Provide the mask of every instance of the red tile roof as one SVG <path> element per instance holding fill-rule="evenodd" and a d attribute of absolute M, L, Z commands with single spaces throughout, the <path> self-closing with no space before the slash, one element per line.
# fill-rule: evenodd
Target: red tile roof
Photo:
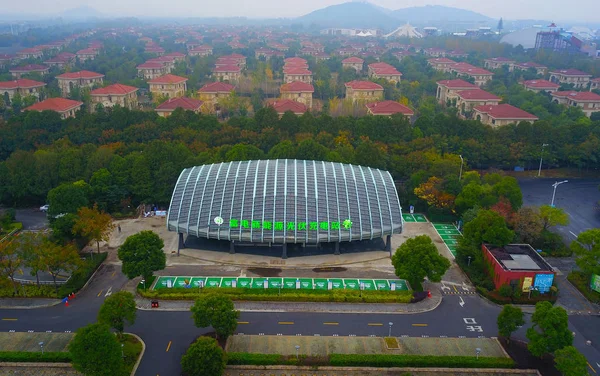
<path fill-rule="evenodd" d="M 405 115 L 410 116 L 414 115 L 414 111 L 407 107 L 397 102 L 390 100 L 386 100 L 388 101 L 375 102 L 367 104 L 366 106 L 373 114 L 378 115 L 393 115 L 391 114 L 401 113 Z"/>
<path fill-rule="evenodd" d="M 473 109 L 480 112 L 485 113 L 489 116 L 495 119 L 535 120 L 539 120 L 537 117 L 525 111 L 513 106 L 509 104 L 501 104 L 497 105 L 487 105 L 477 106 Z"/>
<path fill-rule="evenodd" d="M 600 102 L 600 95 L 593 92 L 585 91 L 581 92 L 573 91 L 560 91 L 551 93 L 552 96 L 563 98 L 567 98 L 578 101 L 583 101 Z"/>
<path fill-rule="evenodd" d="M 540 79 L 538 80 L 532 80 L 524 81 L 523 84 L 526 88 L 547 89 L 555 89 L 560 87 L 560 85 L 546 80 Z"/>
<path fill-rule="evenodd" d="M 293 62 L 300 63 L 307 63 L 307 60 L 303 59 L 304 58 L 294 57 L 290 57 L 292 58 L 287 58 L 283 61 L 286 63 L 295 63 Z"/>
<path fill-rule="evenodd" d="M 126 85 L 118 84 L 114 84 L 105 87 L 96 89 L 91 91 L 90 95 L 125 95 L 134 92 L 138 90 L 138 88 Z"/>
<path fill-rule="evenodd" d="M 155 111 L 173 111 L 178 108 L 182 108 L 185 110 L 197 111 L 203 103 L 203 101 L 191 98 L 181 97 L 178 97 L 169 99 L 156 107 Z"/>
<path fill-rule="evenodd" d="M 35 54 L 43 52 L 40 49 L 36 48 L 26 48 L 21 50 L 16 53 L 17 55 L 24 54 Z"/>
<path fill-rule="evenodd" d="M 149 79 L 148 83 L 165 84 L 175 84 L 187 81 L 189 79 L 185 77 L 182 77 L 170 74 L 167 74 L 150 80 Z"/>
<path fill-rule="evenodd" d="M 517 63 L 514 65 L 520 67 L 525 68 L 547 68 L 546 66 L 532 62 L 527 62 L 523 63 Z"/>
<path fill-rule="evenodd" d="M 268 105 L 273 107 L 278 114 L 282 114 L 288 111 L 291 111 L 296 114 L 302 114 L 306 112 L 308 108 L 304 104 L 288 99 L 282 99 L 271 102 Z"/>
<path fill-rule="evenodd" d="M 178 52 L 173 52 L 166 54 L 163 56 L 168 57 L 185 57 L 186 55 L 182 53 Z"/>
<path fill-rule="evenodd" d="M 477 67 L 467 63 L 464 63 L 460 62 L 462 63 L 457 63 L 451 66 L 452 69 L 455 70 L 460 73 L 469 74 L 489 75 L 493 75 L 493 73 L 482 68 Z"/>
<path fill-rule="evenodd" d="M 102 74 L 90 71 L 82 70 L 83 71 L 75 72 L 69 72 L 56 76 L 56 78 L 63 79 L 85 79 L 100 78 L 105 76 Z"/>
<path fill-rule="evenodd" d="M 160 62 L 146 62 L 141 64 L 136 67 L 138 70 L 143 69 L 159 69 L 164 67 L 164 64 Z"/>
<path fill-rule="evenodd" d="M 234 90 L 235 86 L 227 83 L 221 82 L 212 82 L 214 83 L 209 83 L 204 85 L 201 89 L 198 90 L 198 92 L 211 93 L 228 93 Z"/>
<path fill-rule="evenodd" d="M 502 99 L 495 95 L 480 89 L 472 89 L 468 90 L 457 91 L 457 95 L 463 99 L 468 100 L 495 100 L 499 101 Z"/>
<path fill-rule="evenodd" d="M 493 58 L 485 59 L 486 61 L 501 62 L 507 63 L 510 62 L 514 62 L 514 60 L 512 59 L 507 58 L 503 57 L 495 57 Z"/>
<path fill-rule="evenodd" d="M 33 111 L 39 111 L 50 110 L 58 112 L 65 112 L 78 107 L 82 105 L 83 102 L 62 98 L 49 98 L 45 100 L 34 104 L 24 109 L 24 111 L 32 110 Z"/>
<path fill-rule="evenodd" d="M 284 84 L 280 87 L 280 91 L 283 92 L 308 92 L 313 93 L 314 89 L 313 85 L 304 82 L 298 81 L 293 81 L 293 82 L 285 84 Z"/>
<path fill-rule="evenodd" d="M 596 83 L 600 83 L 600 77 L 592 79 L 589 81 Z"/>
<path fill-rule="evenodd" d="M 284 74 L 289 75 L 312 75 L 312 72 L 308 70 L 303 68 L 292 67 L 290 68 L 284 69 Z"/>
<path fill-rule="evenodd" d="M 83 49 L 76 52 L 76 55 L 92 55 L 90 54 L 96 55 L 98 54 L 98 50 L 94 48 L 86 48 L 88 49 Z"/>
<path fill-rule="evenodd" d="M 363 59 L 356 57 L 350 57 L 343 60 L 342 59 L 342 63 L 357 63 L 361 64 L 365 61 Z"/>
<path fill-rule="evenodd" d="M 478 86 L 469 82 L 465 81 L 461 79 L 455 79 L 451 80 L 445 80 L 437 81 L 437 84 L 444 86 L 451 89 L 465 89 L 463 90 L 472 89 L 478 89 Z"/>
<path fill-rule="evenodd" d="M 558 74 L 568 76 L 587 76 L 591 77 L 592 75 L 581 71 L 576 69 L 564 69 L 562 70 L 554 70 L 549 73 L 554 74 Z"/>
<path fill-rule="evenodd" d="M 239 66 L 235 65 L 221 65 L 217 66 L 211 71 L 216 72 L 226 72 L 224 73 L 233 72 L 240 72 L 241 70 L 241 68 Z"/>
<path fill-rule="evenodd" d="M 16 80 L 3 82 L 0 82 L 0 89 L 9 89 L 26 88 L 30 88 L 41 87 L 46 85 L 45 83 L 27 79 L 20 79 Z"/>
<path fill-rule="evenodd" d="M 346 85 L 344 86 L 352 88 L 354 90 L 383 90 L 382 86 L 376 83 L 369 81 L 361 81 L 356 80 L 344 84 Z"/>
<path fill-rule="evenodd" d="M 440 58 L 434 58 L 428 59 L 428 63 L 429 62 L 433 64 L 438 63 L 452 64 L 456 63 L 455 61 L 447 58 L 442 57 Z"/>
<path fill-rule="evenodd" d="M 28 64 L 28 65 L 17 67 L 12 68 L 8 71 L 13 72 L 25 72 L 44 71 L 49 70 L 49 67 L 44 65 L 34 64 Z"/>

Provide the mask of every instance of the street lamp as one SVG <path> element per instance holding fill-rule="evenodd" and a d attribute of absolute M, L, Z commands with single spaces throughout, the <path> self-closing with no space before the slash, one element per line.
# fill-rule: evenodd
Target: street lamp
<path fill-rule="evenodd" d="M 542 146 L 540 157 L 540 162 L 538 171 L 538 175 L 536 176 L 540 177 L 541 173 L 542 163 L 544 147 L 547 146 L 549 146 L 549 144 L 545 144 L 545 142 Z"/>
<path fill-rule="evenodd" d="M 38 343 L 40 344 L 39 345 L 41 349 L 42 355 L 44 354 L 44 342 L 42 341 Z"/>
<path fill-rule="evenodd" d="M 145 283 L 145 279 L 142 279 L 141 281 L 143 285 L 144 291 L 146 290 Z"/>
<path fill-rule="evenodd" d="M 463 167 L 464 161 L 463 157 L 461 156 L 463 155 L 459 155 L 460 159 L 461 159 L 461 163 L 459 175 L 459 181 L 461 180 Z"/>
<path fill-rule="evenodd" d="M 470 266 L 471 258 L 471 256 L 468 256 L 468 266 Z"/>
<path fill-rule="evenodd" d="M 298 361 L 299 359 L 299 351 L 300 347 L 301 346 L 297 345 L 295 347 L 296 351 L 296 355 Z"/>
<path fill-rule="evenodd" d="M 475 350 L 476 354 L 476 358 L 477 360 L 481 352 L 481 348 L 477 348 Z"/>
<path fill-rule="evenodd" d="M 393 322 L 389 322 L 388 325 L 389 323 L 389 330 L 388 337 L 391 337 Z"/>
<path fill-rule="evenodd" d="M 559 185 L 563 184 L 568 182 L 568 180 L 566 180 L 559 182 L 554 182 L 556 183 L 552 184 L 553 188 L 554 188 L 550 207 L 554 207 L 554 203 L 556 190 Z"/>
<path fill-rule="evenodd" d="M 124 344 L 121 344 L 122 352 L 122 358 L 124 358 Z"/>

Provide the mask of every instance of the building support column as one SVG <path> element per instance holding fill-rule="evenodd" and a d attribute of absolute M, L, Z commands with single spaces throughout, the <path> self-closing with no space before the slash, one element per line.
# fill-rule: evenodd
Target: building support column
<path fill-rule="evenodd" d="M 387 235 L 386 237 L 385 246 L 385 250 L 387 250 L 390 254 L 390 258 L 392 255 L 391 239 L 391 235 Z"/>
<path fill-rule="evenodd" d="M 177 254 L 179 257 L 180 253 L 180 249 L 185 248 L 185 244 L 184 235 L 183 233 L 178 233 L 178 247 Z"/>
<path fill-rule="evenodd" d="M 335 248 L 334 255 L 340 255 L 340 243 L 341 242 L 337 241 L 335 243 Z"/>
<path fill-rule="evenodd" d="M 235 247 L 234 242 L 232 239 L 230 242 L 229 254 L 235 254 Z"/>
<path fill-rule="evenodd" d="M 288 258 L 287 255 L 287 243 L 283 243 L 282 250 L 282 259 L 286 259 Z"/>

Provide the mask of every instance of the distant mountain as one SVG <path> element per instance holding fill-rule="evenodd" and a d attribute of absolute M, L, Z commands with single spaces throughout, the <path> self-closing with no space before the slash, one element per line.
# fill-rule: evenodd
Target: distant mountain
<path fill-rule="evenodd" d="M 392 12 L 392 15 L 403 22 L 409 22 L 412 24 L 420 24 L 458 22 L 489 22 L 494 20 L 491 18 L 476 12 L 468 10 L 456 8 L 437 5 L 426 5 L 428 6 L 413 7 L 398 9 Z"/>
<path fill-rule="evenodd" d="M 61 13 L 60 16 L 66 19 L 71 19 L 84 20 L 92 18 L 102 18 L 106 16 L 92 7 L 85 5 L 75 8 L 69 9 Z"/>
<path fill-rule="evenodd" d="M 299 22 L 305 24 L 316 24 L 324 28 L 329 27 L 358 28 L 395 28 L 399 26 L 399 21 L 390 14 L 387 10 L 365 2 L 349 2 L 344 4 L 335 5 L 320 9 L 298 18 L 293 22 Z"/>

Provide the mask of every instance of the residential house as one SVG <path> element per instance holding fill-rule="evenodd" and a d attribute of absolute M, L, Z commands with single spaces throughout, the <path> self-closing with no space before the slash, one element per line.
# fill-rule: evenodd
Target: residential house
<path fill-rule="evenodd" d="M 554 102 L 568 106 L 573 106 L 580 107 L 586 116 L 590 117 L 593 112 L 600 112 L 600 95 L 589 91 L 580 92 L 574 91 L 557 91 L 552 93 L 551 94 Z"/>
<path fill-rule="evenodd" d="M 245 67 L 246 63 L 246 57 L 243 55 L 235 53 L 232 54 L 223 56 L 218 59 L 232 59 L 236 61 L 237 65 L 241 67 L 241 68 Z"/>
<path fill-rule="evenodd" d="M 324 61 L 330 59 L 331 57 L 330 55 L 324 52 L 317 52 L 313 54 L 314 57 L 317 62 L 322 61 Z"/>
<path fill-rule="evenodd" d="M 213 51 L 212 47 L 207 45 L 200 45 L 202 46 L 197 46 L 189 50 L 188 53 L 189 56 L 200 56 L 200 57 L 212 55 Z"/>
<path fill-rule="evenodd" d="M 414 115 L 414 111 L 408 107 L 398 102 L 390 100 L 385 100 L 387 101 L 373 102 L 366 104 L 367 109 L 368 113 L 372 115 L 383 116 L 391 116 L 395 114 L 401 114 L 409 118 L 410 118 Z"/>
<path fill-rule="evenodd" d="M 400 83 L 402 74 L 396 68 L 389 64 L 381 62 L 377 63 L 373 63 L 368 66 L 369 77 L 380 79 L 378 78 L 384 79 L 393 83 Z"/>
<path fill-rule="evenodd" d="M 50 67 L 56 67 L 61 70 L 68 66 L 72 63 L 72 61 L 66 58 L 58 56 L 54 57 L 44 61 L 44 64 Z"/>
<path fill-rule="evenodd" d="M 360 58 L 356 57 L 350 57 L 343 60 L 342 61 L 342 65 L 343 69 L 350 68 L 354 69 L 358 72 L 361 72 L 363 69 L 364 60 Z"/>
<path fill-rule="evenodd" d="M 9 71 L 14 78 L 19 78 L 23 75 L 33 73 L 38 73 L 43 76 L 47 74 L 49 70 L 48 66 L 36 64 L 28 64 L 28 65 L 16 67 L 9 69 Z"/>
<path fill-rule="evenodd" d="M 174 61 L 179 62 L 185 61 L 186 57 L 186 55 L 182 53 L 178 52 L 173 52 L 163 55 L 163 57 L 168 58 L 172 58 Z"/>
<path fill-rule="evenodd" d="M 115 84 L 100 88 L 90 91 L 91 101 L 94 105 L 93 110 L 98 103 L 105 107 L 113 107 L 117 105 L 130 109 L 130 110 L 138 108 L 138 101 L 137 94 L 138 88 L 126 85 L 119 84 Z"/>
<path fill-rule="evenodd" d="M 167 74 L 167 70 L 164 64 L 160 62 L 146 62 L 135 67 L 138 71 L 138 75 L 146 79 L 153 79 Z"/>
<path fill-rule="evenodd" d="M 536 62 L 526 62 L 524 63 L 514 63 L 511 65 L 509 69 L 511 72 L 515 70 L 519 70 L 526 71 L 530 69 L 535 69 L 535 70 L 537 74 L 543 76 L 545 75 L 547 71 L 547 67 L 543 65 L 535 63 Z"/>
<path fill-rule="evenodd" d="M 218 107 L 218 103 L 220 99 L 225 98 L 229 96 L 234 92 L 235 86 L 224 82 L 215 82 L 211 83 L 205 84 L 202 88 L 198 90 L 198 98 L 204 102 L 203 108 L 206 108 L 207 111 L 211 113 L 219 109 Z"/>
<path fill-rule="evenodd" d="M 546 80 L 540 79 L 524 81 L 523 80 L 522 84 L 527 90 L 532 91 L 537 93 L 542 92 L 553 92 L 558 91 L 560 85 Z"/>
<path fill-rule="evenodd" d="M 286 112 L 290 111 L 299 116 L 303 114 L 308 111 L 308 108 L 302 103 L 289 99 L 280 99 L 268 102 L 267 105 L 273 107 L 279 116 L 282 117 Z"/>
<path fill-rule="evenodd" d="M 313 100 L 314 87 L 310 84 L 305 82 L 299 81 L 292 81 L 294 82 L 283 84 L 280 88 L 281 98 L 294 100 L 304 104 L 308 109 L 312 108 Z"/>
<path fill-rule="evenodd" d="M 191 98 L 181 97 L 177 97 L 173 98 L 170 98 L 166 101 L 162 103 L 154 109 L 160 115 L 158 116 L 167 117 L 174 111 L 178 108 L 188 111 L 192 111 L 196 113 L 200 112 L 203 102 L 199 100 Z"/>
<path fill-rule="evenodd" d="M 600 90 L 600 76 L 599 78 L 595 78 L 591 80 L 590 81 L 590 91 L 593 90 Z"/>
<path fill-rule="evenodd" d="M 146 61 L 148 63 L 160 63 L 164 65 L 166 74 L 170 73 L 175 67 L 175 63 L 176 61 L 174 57 L 168 56 L 158 56 L 160 57 L 152 58 Z"/>
<path fill-rule="evenodd" d="M 364 101 L 368 102 L 377 101 L 383 99 L 384 94 L 384 90 L 382 86 L 376 83 L 369 81 L 362 81 L 356 80 L 346 83 L 345 82 L 346 92 L 346 99 L 350 99 L 354 102 L 359 101 Z"/>
<path fill-rule="evenodd" d="M 294 68 L 296 67 L 288 68 L 284 68 L 284 83 L 290 83 L 295 81 L 299 81 L 304 82 L 308 84 L 312 84 L 312 73 L 310 70 L 302 68 Z"/>
<path fill-rule="evenodd" d="M 149 90 L 153 95 L 158 96 L 165 96 L 169 98 L 181 97 L 184 96 L 187 89 L 186 84 L 187 78 L 169 74 L 162 76 L 152 79 L 148 81 Z"/>
<path fill-rule="evenodd" d="M 88 49 L 83 49 L 76 52 L 76 56 L 79 61 L 82 62 L 89 60 L 94 60 L 97 55 L 99 54 L 99 50 L 94 48 L 86 48 Z"/>
<path fill-rule="evenodd" d="M 284 64 L 286 65 L 290 64 L 299 65 L 304 65 L 308 66 L 307 60 L 299 57 L 290 57 L 292 58 L 288 58 L 284 59 Z"/>
<path fill-rule="evenodd" d="M 18 93 L 21 97 L 32 96 L 39 98 L 40 89 L 46 85 L 45 83 L 27 79 L 19 79 L 11 81 L 0 82 L 0 92 L 7 105 L 6 99 L 12 102 L 12 98 Z"/>
<path fill-rule="evenodd" d="M 445 56 L 447 57 L 456 58 L 467 58 L 469 54 L 461 50 L 453 50 L 448 52 L 447 52 Z"/>
<path fill-rule="evenodd" d="M 241 68 L 237 65 L 223 65 L 221 66 L 217 66 L 212 70 L 213 74 L 213 78 L 217 80 L 231 82 L 238 82 L 241 76 Z"/>
<path fill-rule="evenodd" d="M 461 115 L 469 119 L 471 113 L 475 107 L 479 106 L 488 105 L 497 105 L 502 100 L 495 95 L 480 89 L 470 89 L 456 92 L 457 97 L 456 106 L 458 108 Z"/>
<path fill-rule="evenodd" d="M 434 69 L 438 71 L 445 72 L 450 72 L 453 65 L 456 64 L 456 61 L 446 58 L 443 57 L 439 58 L 434 58 L 428 59 L 428 64 Z"/>
<path fill-rule="evenodd" d="M 451 72 L 455 73 L 458 77 L 467 77 L 473 79 L 476 85 L 481 86 L 491 80 L 494 74 L 486 70 L 472 65 L 467 63 L 456 63 L 450 67 Z"/>
<path fill-rule="evenodd" d="M 446 50 L 439 48 L 431 47 L 433 48 L 428 48 L 424 50 L 423 51 L 424 54 L 429 56 L 436 57 L 445 57 L 447 52 Z"/>
<path fill-rule="evenodd" d="M 163 56 L 165 52 L 164 48 L 163 48 L 159 46 L 149 46 L 147 45 L 144 52 L 146 53 L 153 54 L 160 57 L 161 56 Z"/>
<path fill-rule="evenodd" d="M 574 69 L 565 69 L 559 70 L 551 71 L 549 81 L 563 85 L 561 84 L 573 85 L 573 88 L 579 89 L 586 88 L 592 76 L 593 75 Z"/>
<path fill-rule="evenodd" d="M 62 98 L 50 98 L 36 103 L 23 109 L 23 111 L 39 111 L 39 112 L 48 110 L 58 112 L 63 120 L 64 119 L 75 116 L 76 112 L 80 109 L 83 104 L 83 102 Z"/>
<path fill-rule="evenodd" d="M 487 69 L 500 69 L 504 66 L 507 66 L 510 70 L 510 68 L 515 62 L 514 60 L 502 57 L 496 57 L 494 58 L 485 59 L 484 62 L 484 67 Z"/>
<path fill-rule="evenodd" d="M 525 121 L 531 123 L 538 120 L 539 118 L 527 112 L 509 104 L 499 104 L 497 105 L 481 105 L 473 108 L 473 118 L 478 120 L 485 124 L 495 127 Z"/>
<path fill-rule="evenodd" d="M 16 60 L 16 56 L 12 55 L 4 54 L 0 54 L 0 68 L 4 68 L 8 66 L 14 61 Z"/>
<path fill-rule="evenodd" d="M 456 102 L 457 98 L 457 92 L 465 90 L 472 90 L 480 88 L 476 85 L 468 82 L 461 79 L 456 79 L 452 80 L 442 80 L 437 82 L 438 87 L 436 93 L 436 98 L 439 103 L 452 105 Z"/>
<path fill-rule="evenodd" d="M 84 70 L 77 72 L 69 72 L 56 76 L 58 83 L 59 88 L 63 96 L 70 94 L 72 88 L 77 87 L 86 87 L 91 89 L 95 85 L 102 85 L 103 81 L 104 75 L 99 73 Z"/>
<path fill-rule="evenodd" d="M 43 51 L 39 49 L 35 48 L 26 48 L 17 52 L 16 53 L 17 58 L 22 60 L 27 59 L 38 59 L 43 57 Z"/>

